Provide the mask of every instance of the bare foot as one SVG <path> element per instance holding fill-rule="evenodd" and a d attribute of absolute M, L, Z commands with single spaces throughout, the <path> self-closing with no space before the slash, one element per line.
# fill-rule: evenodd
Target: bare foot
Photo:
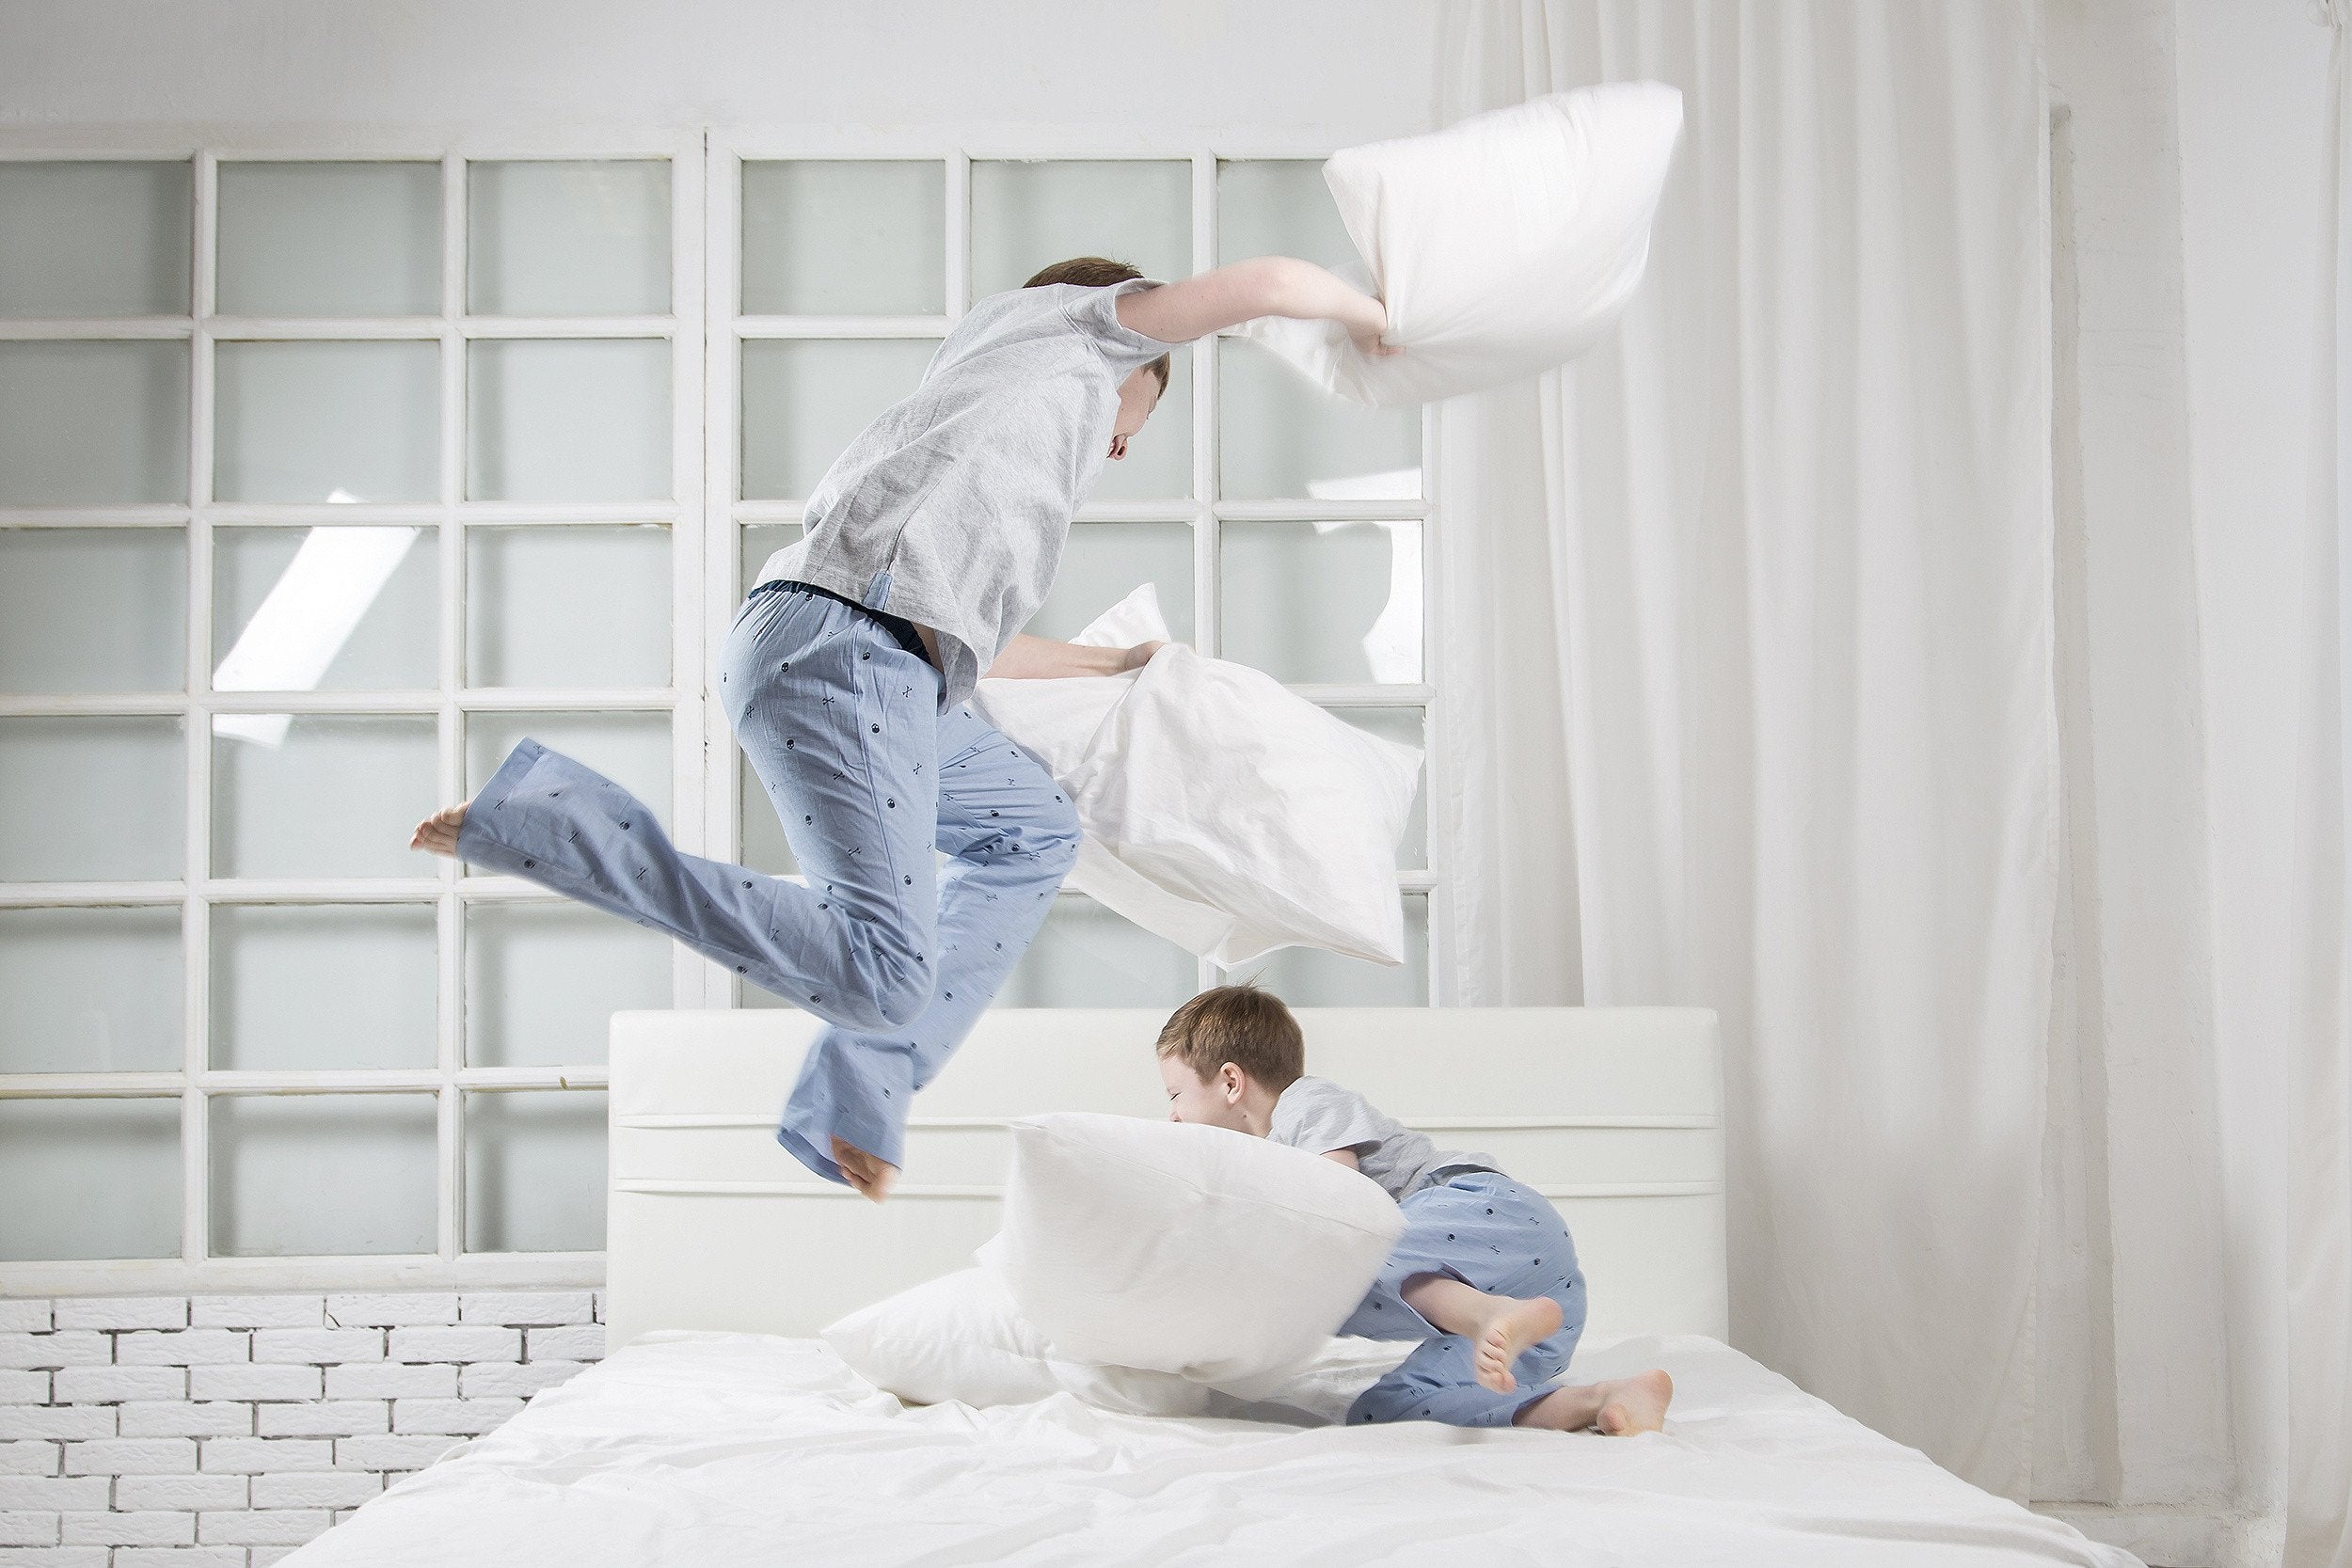
<path fill-rule="evenodd" d="M 1564 1312 L 1558 1302 L 1548 1297 L 1526 1298 L 1492 1297 L 1494 1309 L 1472 1338 L 1477 1383 L 1494 1392 L 1508 1393 L 1518 1388 L 1514 1364 L 1524 1351 L 1561 1329 Z"/>
<path fill-rule="evenodd" d="M 413 832 L 409 847 L 413 849 L 421 848 L 454 858 L 460 827 L 468 809 L 468 803 L 460 803 L 446 808 L 422 820 Z"/>
<path fill-rule="evenodd" d="M 831 1152 L 835 1164 L 850 1185 L 863 1196 L 877 1203 L 883 1201 L 898 1174 L 898 1168 L 835 1136 L 831 1139 Z"/>
<path fill-rule="evenodd" d="M 1671 1400 L 1673 1389 L 1671 1376 L 1661 1369 L 1598 1386 L 1603 1399 L 1594 1425 L 1606 1435 L 1620 1436 L 1661 1430 L 1664 1416 Z"/>

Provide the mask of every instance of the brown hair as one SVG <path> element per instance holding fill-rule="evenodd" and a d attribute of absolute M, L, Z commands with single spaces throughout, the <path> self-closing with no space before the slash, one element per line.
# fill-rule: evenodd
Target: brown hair
<path fill-rule="evenodd" d="M 1025 281 L 1024 288 L 1066 283 L 1090 287 L 1104 287 L 1144 276 L 1138 269 L 1130 264 L 1100 257 L 1089 256 L 1071 259 L 1045 267 Z M 1168 388 L 1170 372 L 1169 356 L 1164 354 L 1145 367 L 1155 374 L 1163 396 Z"/>
<path fill-rule="evenodd" d="M 1205 1083 L 1231 1062 L 1277 1095 L 1304 1074 L 1303 1035 L 1295 1017 L 1279 997 L 1246 982 L 1204 990 L 1180 1006 L 1165 1023 L 1155 1045 L 1158 1057 L 1179 1059 Z"/>

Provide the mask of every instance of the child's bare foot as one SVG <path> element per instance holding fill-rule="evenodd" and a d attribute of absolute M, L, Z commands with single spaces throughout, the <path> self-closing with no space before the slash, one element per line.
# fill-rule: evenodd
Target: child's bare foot
<path fill-rule="evenodd" d="M 1569 1432 L 1596 1429 L 1607 1435 L 1625 1436 L 1661 1430 L 1672 1395 L 1672 1378 L 1661 1369 L 1629 1378 L 1584 1386 L 1558 1388 L 1518 1412 L 1513 1424 Z"/>
<path fill-rule="evenodd" d="M 1530 1298 L 1489 1297 L 1493 1309 L 1472 1338 L 1476 1379 L 1481 1386 L 1494 1392 L 1510 1393 L 1518 1386 L 1513 1366 L 1524 1351 L 1560 1330 L 1564 1313 L 1558 1302 L 1548 1297 Z"/>
<path fill-rule="evenodd" d="M 1620 1436 L 1662 1430 L 1663 1418 L 1672 1397 L 1672 1381 L 1670 1375 L 1661 1368 L 1630 1378 L 1600 1384 L 1602 1402 L 1594 1425 L 1606 1435 Z"/>
<path fill-rule="evenodd" d="M 863 1196 L 877 1203 L 883 1201 L 898 1173 L 896 1167 L 835 1136 L 831 1139 L 831 1150 L 834 1163 L 851 1186 Z"/>
<path fill-rule="evenodd" d="M 421 848 L 438 854 L 454 857 L 460 827 L 468 809 L 467 802 L 446 808 L 422 820 L 413 832 L 409 847 L 413 849 Z"/>

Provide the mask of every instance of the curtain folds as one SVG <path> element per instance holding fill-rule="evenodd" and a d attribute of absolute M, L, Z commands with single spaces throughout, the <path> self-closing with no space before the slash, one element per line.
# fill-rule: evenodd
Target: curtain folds
<path fill-rule="evenodd" d="M 1454 967 L 1461 1003 L 1703 1003 L 1724 1020 L 1735 1338 L 1803 1385 L 1986 1487 L 2023 1497 L 2030 1471 L 2036 1264 L 2058 855 L 2050 486 L 2048 198 L 2038 9 L 2026 0 L 1945 7 L 1823 0 L 1465 0 L 1449 13 L 1441 55 L 1441 120 L 1602 79 L 1661 79 L 1685 93 L 1686 128 L 1642 290 L 1613 338 L 1564 372 L 1442 405 L 1436 591 L 1442 604 L 1443 742 L 1461 761 L 1432 821 L 1452 854 Z"/>

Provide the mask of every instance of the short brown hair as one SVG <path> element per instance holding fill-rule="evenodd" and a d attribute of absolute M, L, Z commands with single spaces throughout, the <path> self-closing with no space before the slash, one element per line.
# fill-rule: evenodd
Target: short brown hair
<path fill-rule="evenodd" d="M 1156 1042 L 1157 1056 L 1180 1060 L 1205 1083 L 1230 1061 L 1267 1089 L 1278 1094 L 1304 1074 L 1303 1036 L 1295 1018 L 1278 996 L 1245 982 L 1204 990 L 1179 1007 L 1165 1023 Z"/>
<path fill-rule="evenodd" d="M 1066 283 L 1090 287 L 1106 287 L 1120 282 L 1143 277 L 1142 273 L 1131 264 L 1104 258 L 1089 256 L 1071 259 L 1045 267 L 1025 281 L 1024 288 Z M 1170 374 L 1170 356 L 1164 354 L 1146 366 L 1156 375 L 1162 394 L 1166 393 Z"/>

